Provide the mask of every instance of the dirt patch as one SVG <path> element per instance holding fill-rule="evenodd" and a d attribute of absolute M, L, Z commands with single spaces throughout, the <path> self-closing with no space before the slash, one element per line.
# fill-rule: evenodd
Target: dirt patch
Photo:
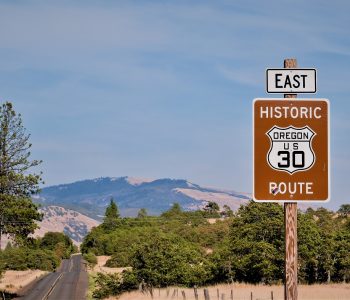
<path fill-rule="evenodd" d="M 123 270 L 130 269 L 130 267 L 116 268 L 105 267 L 106 261 L 112 257 L 110 256 L 97 256 L 97 263 L 92 270 L 89 271 L 89 273 L 95 274 L 98 272 L 104 273 L 106 274 L 117 273 L 121 273 Z"/>
<path fill-rule="evenodd" d="M 10 270 L 5 272 L 3 277 L 0 280 L 0 290 L 5 290 L 11 293 L 16 293 L 22 288 L 48 273 L 49 272 L 38 270 L 14 271 Z"/>

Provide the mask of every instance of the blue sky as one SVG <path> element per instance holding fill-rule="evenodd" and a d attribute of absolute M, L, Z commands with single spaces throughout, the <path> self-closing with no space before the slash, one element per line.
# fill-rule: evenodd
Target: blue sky
<path fill-rule="evenodd" d="M 41 167 L 47 185 L 63 183 L 103 176 L 119 176 L 184 178 L 199 184 L 250 192 L 252 188 L 252 120 L 251 105 L 254 97 L 270 97 L 265 91 L 265 69 L 269 67 L 281 67 L 285 58 L 296 57 L 300 67 L 315 67 L 318 71 L 318 92 L 314 97 L 329 98 L 331 103 L 332 197 L 328 207 L 336 208 L 342 203 L 349 202 L 350 142 L 350 83 L 350 34 L 349 1 L 106 1 L 91 1 L 0 1 L 0 101 L 11 100 L 22 115 L 33 144 L 32 157 L 45 160 Z"/>

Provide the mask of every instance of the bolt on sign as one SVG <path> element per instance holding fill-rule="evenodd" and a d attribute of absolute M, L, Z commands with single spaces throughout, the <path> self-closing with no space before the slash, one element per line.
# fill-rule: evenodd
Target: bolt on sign
<path fill-rule="evenodd" d="M 290 100 L 284 99 L 255 99 L 253 103 L 253 115 L 254 161 L 253 195 L 254 201 L 267 202 L 301 202 L 305 201 L 324 202 L 328 201 L 330 193 L 329 162 L 329 102 L 325 99 L 300 99 Z"/>

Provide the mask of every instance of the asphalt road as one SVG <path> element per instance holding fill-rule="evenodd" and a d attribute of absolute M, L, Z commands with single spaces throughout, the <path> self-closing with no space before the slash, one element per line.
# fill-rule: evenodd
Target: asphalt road
<path fill-rule="evenodd" d="M 25 295 L 19 298 L 22 300 L 81 300 L 86 299 L 86 293 L 88 285 L 88 276 L 80 254 L 72 255 L 70 259 L 63 260 L 59 269 L 55 272 L 49 274 L 36 283 Z"/>

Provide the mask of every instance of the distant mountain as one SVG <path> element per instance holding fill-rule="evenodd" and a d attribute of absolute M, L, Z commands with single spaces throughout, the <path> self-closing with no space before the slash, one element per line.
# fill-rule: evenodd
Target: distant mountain
<path fill-rule="evenodd" d="M 40 212 L 44 214 L 42 222 L 38 222 L 39 228 L 34 232 L 33 237 L 43 237 L 46 232 L 63 232 L 73 240 L 74 244 L 79 245 L 88 232 L 90 231 L 92 227 L 97 226 L 101 223 L 80 213 L 72 210 L 61 207 L 55 206 L 46 206 L 40 208 Z M 6 236 L 2 236 L 1 243 L 1 249 L 5 248 L 8 242 L 12 241 Z"/>
<path fill-rule="evenodd" d="M 208 201 L 216 201 L 220 206 L 227 205 L 236 210 L 241 204 L 245 204 L 250 199 L 250 195 L 248 194 L 231 191 L 205 187 L 180 179 L 159 179 L 155 180 L 127 177 L 113 178 L 109 177 L 80 181 L 68 184 L 47 187 L 43 189 L 40 194 L 34 197 L 34 201 L 45 206 L 54 205 L 74 210 L 97 220 L 101 219 L 112 196 L 115 200 L 123 216 L 135 216 L 140 208 L 146 208 L 149 214 L 156 215 L 170 208 L 173 203 L 177 202 L 186 210 L 193 210 L 204 207 Z"/>
<path fill-rule="evenodd" d="M 55 206 L 46 206 L 39 209 L 44 215 L 43 220 L 39 224 L 40 228 L 35 231 L 34 235 L 35 237 L 39 236 L 42 237 L 45 233 L 49 231 L 56 232 L 62 232 L 71 238 L 76 245 L 79 245 L 88 232 L 90 231 L 92 227 L 97 226 L 101 223 L 80 213 L 72 210 L 61 207 Z"/>

